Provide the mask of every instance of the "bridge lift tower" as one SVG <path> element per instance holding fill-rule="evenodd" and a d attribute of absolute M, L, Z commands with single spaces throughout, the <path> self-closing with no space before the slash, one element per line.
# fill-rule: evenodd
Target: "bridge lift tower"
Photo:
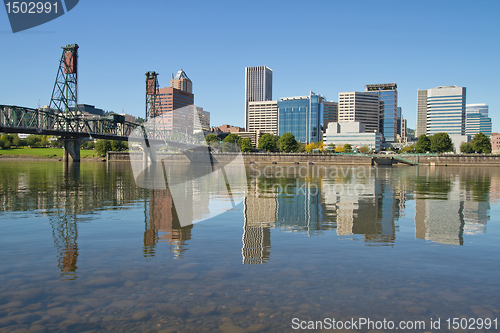
<path fill-rule="evenodd" d="M 76 44 L 62 46 L 63 50 L 49 106 L 49 109 L 53 109 L 60 113 L 64 114 L 69 121 L 58 124 L 63 130 L 75 132 L 81 132 L 84 128 L 84 124 L 81 113 L 78 108 L 77 99 L 77 66 L 78 50 L 79 46 Z M 64 160 L 68 161 L 70 156 L 72 161 L 76 162 L 80 161 L 79 142 L 78 138 L 68 138 L 64 140 Z"/>
<path fill-rule="evenodd" d="M 159 88 L 158 77 L 159 73 L 153 71 L 151 72 L 147 71 L 145 75 L 146 75 L 146 107 L 145 120 L 146 122 L 159 115 L 159 111 L 160 99 L 157 93 Z"/>

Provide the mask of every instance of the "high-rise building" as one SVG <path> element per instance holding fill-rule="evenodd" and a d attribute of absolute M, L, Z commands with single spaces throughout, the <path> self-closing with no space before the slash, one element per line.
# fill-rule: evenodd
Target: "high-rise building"
<path fill-rule="evenodd" d="M 249 102 L 260 101 L 272 101 L 272 75 L 273 71 L 266 66 L 258 66 L 256 67 L 246 67 L 245 70 L 245 127 L 248 132 L 249 130 L 249 121 L 248 106 Z"/>
<path fill-rule="evenodd" d="M 416 134 L 415 132 L 416 137 L 427 133 L 427 90 L 418 90 L 417 103 L 417 119 Z"/>
<path fill-rule="evenodd" d="M 475 113 L 479 113 L 486 117 L 490 116 L 489 115 L 489 106 L 483 103 L 479 103 L 477 104 L 466 104 L 466 114 Z"/>
<path fill-rule="evenodd" d="M 466 115 L 466 135 L 471 135 L 471 138 L 478 133 L 482 133 L 489 137 L 491 136 L 492 132 L 492 123 L 490 117 L 486 117 L 479 113 L 470 113 Z"/>
<path fill-rule="evenodd" d="M 180 70 L 172 80 L 170 81 L 171 85 L 170 87 L 161 88 L 156 91 L 159 97 L 159 105 L 157 105 L 157 109 L 160 115 L 170 111 L 190 105 L 194 105 L 194 95 L 192 92 L 192 83 L 183 70 Z"/>
<path fill-rule="evenodd" d="M 210 131 L 210 112 L 202 110 L 203 108 L 194 106 L 194 95 L 192 92 L 192 82 L 181 68 L 172 78 L 170 82 L 170 87 L 161 88 L 157 90 L 158 101 L 156 107 L 159 114 L 162 118 L 158 125 L 167 130 L 174 130 L 183 131 L 186 126 L 191 127 L 198 127 L 198 121 L 191 118 L 193 114 L 197 115 L 199 119 L 199 123 L 204 131 Z M 173 110 L 177 110 L 174 118 Z M 196 108 L 196 111 L 193 111 L 192 107 Z"/>
<path fill-rule="evenodd" d="M 488 105 L 484 104 L 466 104 L 466 134 L 473 136 L 480 132 L 484 134 L 489 137 L 491 137 L 492 131 L 492 124 L 491 119 L 488 115 Z"/>
<path fill-rule="evenodd" d="M 329 123 L 338 122 L 338 103 L 333 101 L 324 101 L 323 122 L 323 128 L 325 132 L 327 127 Z"/>
<path fill-rule="evenodd" d="M 380 106 L 379 131 L 381 132 L 386 142 L 396 142 L 396 138 L 398 133 L 398 127 L 397 106 L 398 102 L 397 85 L 396 83 L 392 83 L 388 84 L 371 84 L 365 86 L 365 91 L 374 93 L 379 96 Z"/>
<path fill-rule="evenodd" d="M 425 125 L 426 129 L 425 134 L 430 135 L 441 132 L 447 133 L 450 135 L 465 135 L 466 113 L 466 88 L 455 86 L 442 86 L 429 89 L 425 93 L 418 91 L 417 118 L 417 127 L 418 135 L 423 134 L 423 125 L 421 118 L 425 109 L 426 116 Z M 426 100 L 422 97 L 426 95 Z"/>
<path fill-rule="evenodd" d="M 179 70 L 175 76 L 175 78 L 172 74 L 172 78 L 170 82 L 170 87 L 178 89 L 184 91 L 188 93 L 192 93 L 192 82 L 187 76 L 185 72 L 181 69 L 182 70 Z"/>
<path fill-rule="evenodd" d="M 282 98 L 278 101 L 278 135 L 281 136 L 285 133 L 289 132 L 293 134 L 296 140 L 304 143 L 317 142 L 321 140 L 321 122 L 323 118 L 323 96 L 316 94 L 311 91 L 309 95 L 305 96 Z"/>
<path fill-rule="evenodd" d="M 247 132 L 256 132 L 260 131 L 264 133 L 278 134 L 278 101 L 256 101 L 254 102 L 248 102 L 248 123 Z"/>
<path fill-rule="evenodd" d="M 379 128 L 380 112 L 380 104 L 378 95 L 370 92 L 339 92 L 338 113 L 338 122 L 359 122 L 363 124 L 366 132 L 380 132 Z"/>
<path fill-rule="evenodd" d="M 402 109 L 401 107 L 397 107 L 397 117 L 396 115 L 397 122 L 396 127 L 397 131 L 397 135 L 401 135 L 402 134 L 401 130 L 402 132 Z"/>

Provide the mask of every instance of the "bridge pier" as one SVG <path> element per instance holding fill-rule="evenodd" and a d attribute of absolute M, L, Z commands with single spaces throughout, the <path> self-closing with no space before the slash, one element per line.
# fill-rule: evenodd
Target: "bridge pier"
<path fill-rule="evenodd" d="M 63 160 L 65 163 L 72 162 L 80 162 L 80 141 L 79 139 L 71 138 L 66 138 L 64 139 L 63 140 L 63 145 L 64 149 Z"/>

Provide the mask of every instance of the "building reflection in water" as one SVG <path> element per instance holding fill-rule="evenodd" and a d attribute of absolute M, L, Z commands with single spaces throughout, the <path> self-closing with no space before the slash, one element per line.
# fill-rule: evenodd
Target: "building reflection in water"
<path fill-rule="evenodd" d="M 486 176 L 484 168 L 472 168 L 468 169 L 462 168 L 431 168 L 419 169 L 416 182 L 415 207 L 415 237 L 444 244 L 463 245 L 464 234 L 479 234 L 484 232 L 486 223 L 489 219 L 488 212 L 490 208 L 489 200 L 490 182 L 490 177 Z"/>
<path fill-rule="evenodd" d="M 244 201 L 244 223 L 242 240 L 243 244 L 242 250 L 243 264 L 261 264 L 269 261 L 271 250 L 271 228 L 275 225 L 277 210 L 276 194 L 271 192 L 259 191 L 259 179 L 253 179 L 249 184 L 249 189 Z"/>
<path fill-rule="evenodd" d="M 145 221 L 146 229 L 144 235 L 144 256 L 154 256 L 155 252 L 155 246 L 157 242 L 168 242 L 171 248 L 170 251 L 174 254 L 174 258 L 181 258 L 183 253 L 186 249 L 186 241 L 191 240 L 191 232 L 193 224 L 181 227 L 169 188 L 165 190 L 149 190 L 149 220 L 146 215 Z"/>

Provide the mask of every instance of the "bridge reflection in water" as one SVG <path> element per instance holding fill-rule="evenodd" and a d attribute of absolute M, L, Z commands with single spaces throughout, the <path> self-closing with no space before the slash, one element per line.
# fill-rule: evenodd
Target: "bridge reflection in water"
<path fill-rule="evenodd" d="M 243 264 L 264 264 L 272 260 L 271 241 L 275 233 L 296 233 L 316 237 L 332 232 L 344 239 L 360 241 L 369 246 L 392 246 L 396 243 L 401 221 L 413 221 L 415 238 L 443 244 L 464 245 L 466 238 L 485 232 L 490 216 L 490 200 L 500 200 L 500 172 L 491 168 L 378 168 L 362 167 L 366 171 L 364 177 L 322 176 L 299 178 L 285 178 L 259 177 L 255 170 L 258 166 L 248 170 L 248 189 L 234 187 L 234 193 L 241 197 L 242 205 L 238 206 L 242 211 L 241 256 Z M 224 182 L 220 181 L 216 187 L 208 187 L 211 179 L 200 177 L 189 183 L 184 182 L 176 195 L 182 194 L 184 217 L 189 216 L 191 224 L 179 219 L 173 194 L 170 189 L 144 189 L 137 187 L 129 163 L 100 164 L 94 163 L 75 164 L 2 162 L 0 177 L 0 212 L 33 212 L 48 217 L 56 250 L 56 261 L 62 280 L 76 279 L 78 269 L 78 259 L 82 254 L 78 244 L 78 229 L 81 222 L 91 223 L 100 216 L 98 211 L 119 208 L 125 211 L 143 209 L 144 232 L 142 236 L 144 257 L 148 260 L 159 254 L 156 248 L 159 244 L 168 243 L 173 258 L 183 259 L 188 253 L 190 240 L 196 237 L 196 227 L 192 224 L 210 217 L 214 203 L 225 203 L 225 209 L 232 206 Z M 179 163 L 187 168 L 193 164 Z"/>

